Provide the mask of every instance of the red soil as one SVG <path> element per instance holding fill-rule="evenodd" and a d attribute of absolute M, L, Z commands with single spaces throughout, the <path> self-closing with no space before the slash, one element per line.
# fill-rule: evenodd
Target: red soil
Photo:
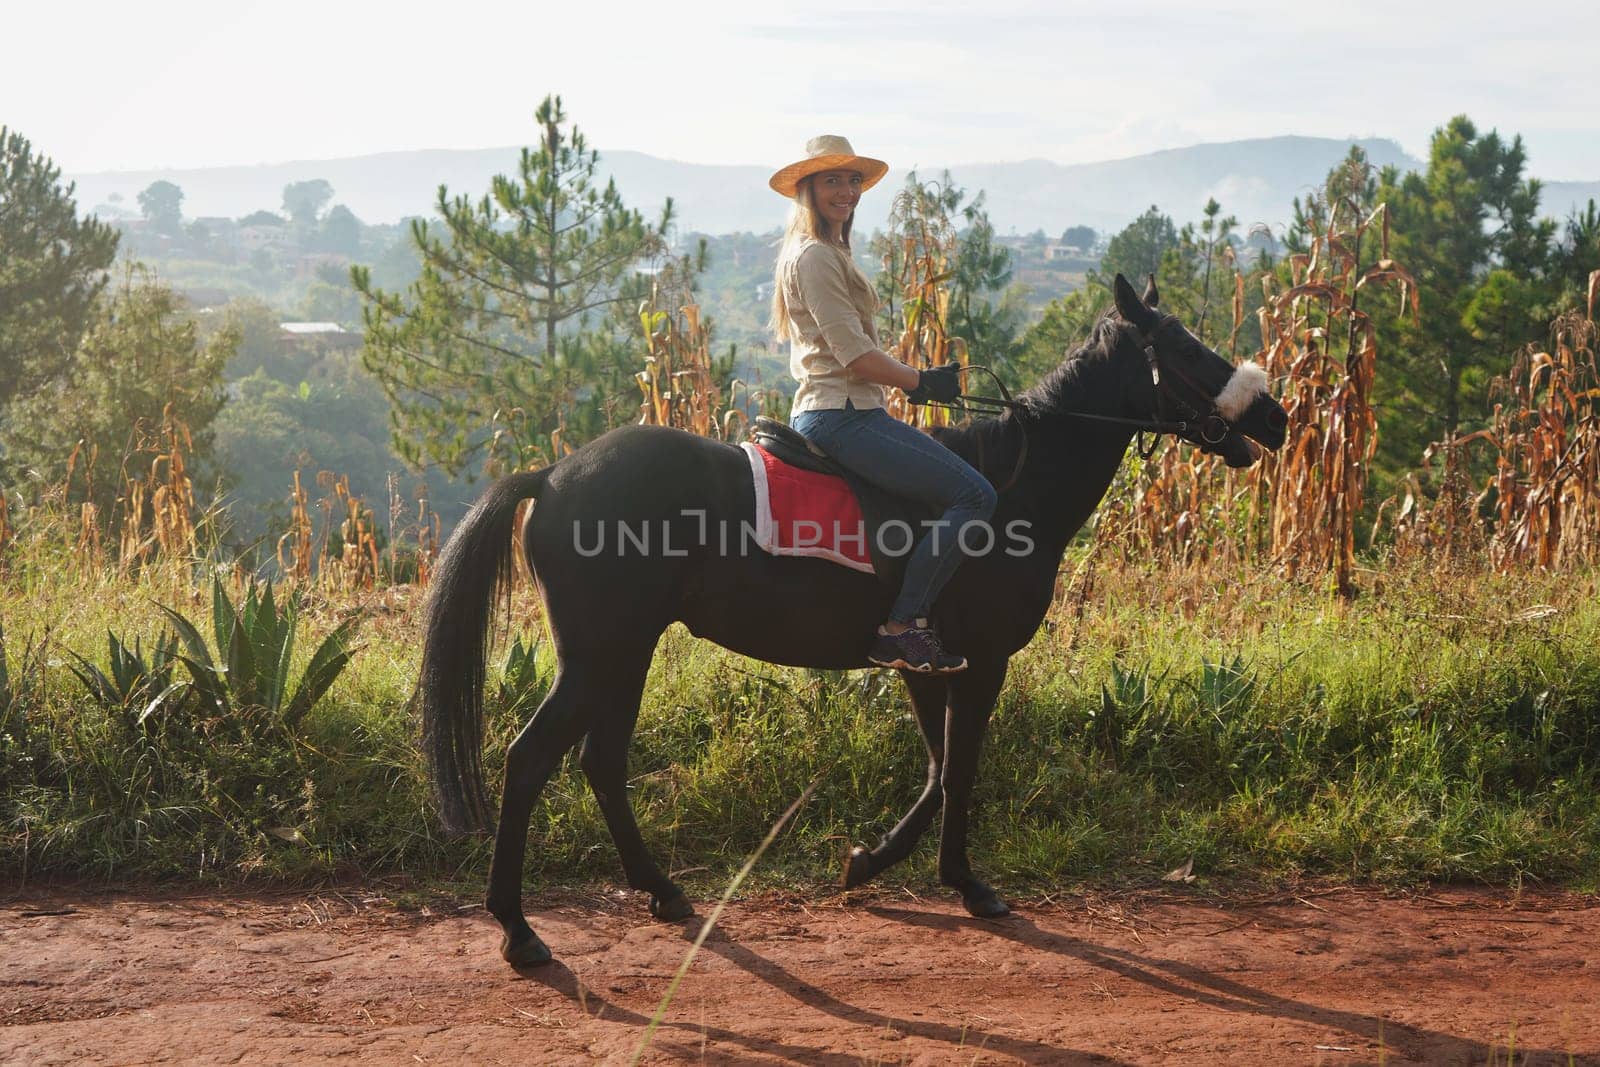
<path fill-rule="evenodd" d="M 1093 897 L 1022 907 L 1007 921 L 973 921 L 949 901 L 881 895 L 854 904 L 763 895 L 730 905 L 677 993 L 644 1062 L 856 1063 L 1051 1063 L 1600 1064 L 1600 904 L 1591 899 L 1452 891 L 1398 900 L 1354 890 L 1316 890 L 1255 902 L 1199 902 L 1168 896 Z M 303 895 L 199 896 L 143 891 L 112 895 L 32 888 L 0 895 L 0 1063 L 266 1062 L 541 1063 L 628 1062 L 700 923 L 657 925 L 634 896 L 569 897 L 529 918 L 557 955 L 557 963 L 519 976 L 497 958 L 498 928 L 478 909 L 447 905 L 403 911 L 370 889 Z"/>

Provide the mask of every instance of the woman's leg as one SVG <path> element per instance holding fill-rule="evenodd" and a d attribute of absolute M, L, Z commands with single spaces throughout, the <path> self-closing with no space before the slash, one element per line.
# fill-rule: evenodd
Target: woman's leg
<path fill-rule="evenodd" d="M 942 509 L 941 518 L 928 530 L 907 562 L 905 577 L 889 617 L 897 623 L 911 624 L 928 615 L 937 595 L 965 557 L 961 534 L 967 524 L 986 522 L 993 513 L 997 493 L 988 480 L 958 456 L 917 429 L 893 418 L 883 409 L 863 410 L 845 409 L 838 412 L 801 413 L 797 426 L 839 463 L 883 489 Z M 979 543 L 993 543 L 986 536 Z"/>

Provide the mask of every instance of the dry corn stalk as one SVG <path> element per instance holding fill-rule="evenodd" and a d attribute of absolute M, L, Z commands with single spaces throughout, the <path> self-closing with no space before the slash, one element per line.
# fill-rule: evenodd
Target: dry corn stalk
<path fill-rule="evenodd" d="M 1415 279 L 1388 256 L 1387 207 L 1381 204 L 1365 216 L 1353 201 L 1341 197 L 1326 205 L 1326 215 L 1312 211 L 1310 251 L 1289 258 L 1290 286 L 1278 293 L 1271 277 L 1265 279 L 1267 300 L 1260 311 L 1263 342 L 1261 360 L 1271 378 L 1284 382 L 1282 401 L 1290 419 L 1285 447 L 1255 467 L 1268 507 L 1270 552 L 1292 574 L 1304 569 L 1330 574 L 1340 595 L 1352 594 L 1357 523 L 1364 507 L 1367 473 L 1377 445 L 1377 422 L 1371 399 L 1377 365 L 1376 327 L 1370 315 L 1358 305 L 1369 285 L 1398 285 L 1402 310 L 1420 311 Z M 1363 257 L 1363 244 L 1377 239 L 1377 255 L 1370 262 Z"/>
<path fill-rule="evenodd" d="M 286 578 L 297 583 L 308 582 L 312 573 L 312 554 L 313 526 L 307 506 L 307 494 L 301 483 L 300 471 L 296 470 L 293 475 L 293 487 L 291 495 L 291 512 L 289 529 L 277 540 L 276 555 L 280 569 Z"/>
<path fill-rule="evenodd" d="M 438 514 L 431 509 L 429 498 L 425 492 L 419 497 L 416 528 L 417 558 L 416 584 L 424 588 L 429 585 L 440 547 L 441 520 Z"/>
<path fill-rule="evenodd" d="M 348 476 L 322 472 L 318 480 L 332 495 L 323 505 L 330 513 L 330 538 L 332 521 L 331 512 L 336 507 L 341 508 L 345 517 L 338 524 L 339 541 L 337 551 L 322 554 L 318 577 L 321 583 L 347 593 L 374 588 L 381 567 L 373 512 L 349 488 Z"/>
<path fill-rule="evenodd" d="M 1264 347 L 1252 357 L 1278 386 L 1289 420 L 1285 446 L 1242 473 L 1229 470 L 1221 461 L 1179 446 L 1135 471 L 1130 506 L 1107 508 L 1096 533 L 1141 559 L 1181 560 L 1250 557 L 1265 549 L 1290 573 L 1330 574 L 1341 596 L 1352 593 L 1357 527 L 1364 507 L 1367 471 L 1377 444 L 1377 423 L 1371 400 L 1377 365 L 1376 329 L 1360 298 L 1372 285 L 1398 285 L 1402 309 L 1419 311 L 1415 280 L 1387 254 L 1387 209 L 1382 205 L 1367 213 L 1346 196 L 1312 202 L 1308 251 L 1288 258 L 1287 286 L 1268 275 L 1262 278 L 1266 299 L 1258 313 Z M 1232 339 L 1237 339 L 1244 307 L 1243 278 L 1235 271 Z"/>
<path fill-rule="evenodd" d="M 744 412 L 725 408 L 713 371 L 709 331 L 701 321 L 698 305 L 691 303 L 680 306 L 675 313 L 658 308 L 667 295 L 653 287 L 651 300 L 640 306 L 640 318 L 646 344 L 645 368 L 635 375 L 642 394 L 639 424 L 677 427 L 696 434 L 724 440 L 734 439 L 743 425 Z"/>
<path fill-rule="evenodd" d="M 1593 320 L 1569 313 L 1553 323 L 1550 351 L 1524 349 L 1507 377 L 1496 381 L 1494 391 L 1505 398 L 1496 405 L 1492 428 L 1472 437 L 1486 440 L 1497 448 L 1496 470 L 1481 500 L 1494 509 L 1493 553 L 1502 568 L 1522 563 L 1548 568 L 1567 562 L 1593 562 L 1600 547 L 1600 370 L 1597 366 L 1597 330 Z"/>
<path fill-rule="evenodd" d="M 185 455 L 194 448 L 188 427 L 173 415 L 170 403 L 164 410 L 162 432 L 164 449 L 152 462 L 150 483 L 155 489 L 151 498 L 155 538 L 165 556 L 170 559 L 193 556 L 196 548 L 196 534 L 194 522 L 195 500 L 192 482 L 187 473 Z"/>
<path fill-rule="evenodd" d="M 101 536 L 96 505 L 90 501 L 84 501 L 80 507 L 80 522 L 74 550 L 75 558 L 80 574 L 86 577 L 99 573 L 102 565 L 102 553 Z"/>
<path fill-rule="evenodd" d="M 1484 550 L 1487 531 L 1477 518 L 1479 501 L 1467 469 L 1465 444 L 1482 437 L 1481 433 L 1434 443 L 1423 452 L 1422 471 L 1407 474 L 1404 480 L 1405 493 L 1393 517 L 1394 548 L 1401 557 L 1418 553 L 1434 558 L 1452 559 L 1478 555 Z M 1375 541 L 1382 533 L 1386 520 L 1385 511 L 1393 499 L 1380 506 L 1373 531 Z M 1424 487 L 1424 476 L 1430 479 L 1435 487 L 1431 497 Z"/>
<path fill-rule="evenodd" d="M 174 415 L 170 404 L 164 409 L 161 426 L 153 435 L 147 435 L 141 427 L 136 427 L 137 441 L 129 458 L 152 453 L 148 470 L 142 478 L 125 473 L 120 498 L 119 565 L 126 573 L 146 564 L 158 553 L 168 559 L 190 558 L 196 553 L 195 500 L 192 482 L 187 473 L 186 456 L 194 448 L 188 427 Z"/>
<path fill-rule="evenodd" d="M 882 269 L 891 295 L 884 310 L 894 342 L 888 354 L 917 369 L 937 367 L 952 361 L 966 363 L 965 341 L 949 336 L 948 320 L 956 235 L 944 205 L 942 184 L 931 181 L 901 189 L 893 199 L 885 242 Z M 923 428 L 950 423 L 950 409 L 932 405 L 908 405 L 902 392 L 892 389 L 887 405 L 890 415 Z"/>

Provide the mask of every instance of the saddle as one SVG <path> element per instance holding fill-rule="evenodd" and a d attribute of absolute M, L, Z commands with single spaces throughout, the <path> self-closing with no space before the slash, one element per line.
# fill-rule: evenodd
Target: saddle
<path fill-rule="evenodd" d="M 751 435 L 751 441 L 784 463 L 805 470 L 840 478 L 845 482 L 860 507 L 873 569 L 880 581 L 891 588 L 898 589 L 903 578 L 906 564 L 914 547 L 927 533 L 924 521 L 937 519 L 940 513 L 922 503 L 887 492 L 837 464 L 812 442 L 783 422 L 762 416 L 755 419 Z M 892 522 L 905 525 L 914 535 L 909 547 L 903 531 L 882 532 L 885 525 Z"/>

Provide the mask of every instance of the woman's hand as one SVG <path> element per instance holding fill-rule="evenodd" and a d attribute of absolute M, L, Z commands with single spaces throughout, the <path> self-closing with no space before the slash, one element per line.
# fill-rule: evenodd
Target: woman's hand
<path fill-rule="evenodd" d="M 907 401 L 915 406 L 931 402 L 950 403 L 959 397 L 961 392 L 960 375 L 962 369 L 959 364 L 952 363 L 921 371 L 917 385 L 907 392 Z"/>

